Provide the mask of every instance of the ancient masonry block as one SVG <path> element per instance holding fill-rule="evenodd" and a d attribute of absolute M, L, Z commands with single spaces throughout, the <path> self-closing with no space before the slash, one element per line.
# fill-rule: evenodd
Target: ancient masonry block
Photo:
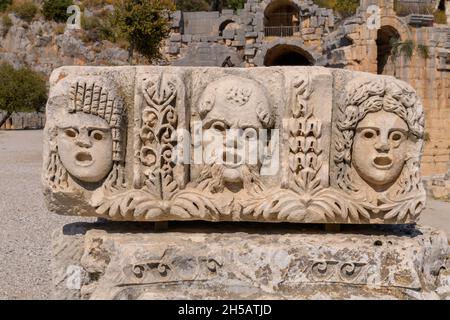
<path fill-rule="evenodd" d="M 421 182 L 419 166 L 423 141 L 424 125 L 422 103 L 410 85 L 390 77 L 316 67 L 229 68 L 139 67 L 65 67 L 55 70 L 52 75 L 45 133 L 43 180 L 47 204 L 52 212 L 67 215 L 95 216 L 113 220 L 144 221 L 192 220 L 371 224 L 414 223 L 424 206 L 425 192 Z"/>
<path fill-rule="evenodd" d="M 227 30 L 223 30 L 223 31 L 222 35 L 224 39 L 234 39 L 235 31 L 234 29 L 231 29 Z"/>
<path fill-rule="evenodd" d="M 55 285 L 52 298 L 65 299 L 202 299 L 291 299 L 441 299 L 450 298 L 449 274 L 444 270 L 448 247 L 444 232 L 422 227 L 417 229 L 403 226 L 385 226 L 376 231 L 361 225 L 343 234 L 303 233 L 298 228 L 290 228 L 280 225 L 265 229 L 264 234 L 258 234 L 259 228 L 244 228 L 238 225 L 222 225 L 219 232 L 205 232 L 205 225 L 189 226 L 172 225 L 170 231 L 162 233 L 150 231 L 144 227 L 122 228 L 108 224 L 92 225 L 79 223 L 66 226 L 63 231 L 54 233 L 54 256 L 52 266 Z"/>
<path fill-rule="evenodd" d="M 192 35 L 186 34 L 188 35 L 182 35 L 182 42 L 188 43 L 192 41 Z"/>
<path fill-rule="evenodd" d="M 182 37 L 181 34 L 177 33 L 175 33 L 170 36 L 170 41 L 173 42 L 180 42 Z"/>

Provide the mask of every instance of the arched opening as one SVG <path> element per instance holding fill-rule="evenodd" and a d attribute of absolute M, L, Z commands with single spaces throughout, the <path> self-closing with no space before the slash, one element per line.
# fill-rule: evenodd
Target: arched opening
<path fill-rule="evenodd" d="M 226 20 L 220 24 L 219 29 L 219 36 L 223 36 L 223 31 L 226 30 L 234 30 L 239 28 L 239 25 L 234 21 L 230 19 L 231 20 Z"/>
<path fill-rule="evenodd" d="M 309 66 L 314 65 L 314 59 L 309 53 L 302 49 L 296 46 L 283 44 L 284 45 L 278 45 L 268 50 L 265 56 L 264 63 L 265 66 Z"/>
<path fill-rule="evenodd" d="M 377 32 L 377 38 L 376 42 L 377 46 L 377 74 L 394 74 L 394 70 L 395 66 L 391 58 L 392 53 L 393 43 L 400 41 L 400 35 L 398 31 L 394 28 L 390 26 L 382 26 Z"/>
<path fill-rule="evenodd" d="M 274 36 L 281 37 L 292 36 L 299 32 L 300 26 L 300 19 L 299 10 L 297 6 L 292 2 L 288 0 L 274 0 L 267 6 L 264 12 L 264 16 L 265 36 Z"/>
<path fill-rule="evenodd" d="M 446 9 L 445 4 L 446 0 L 440 0 L 439 4 L 438 2 L 438 7 L 436 8 L 440 11 L 444 11 L 444 13 Z"/>

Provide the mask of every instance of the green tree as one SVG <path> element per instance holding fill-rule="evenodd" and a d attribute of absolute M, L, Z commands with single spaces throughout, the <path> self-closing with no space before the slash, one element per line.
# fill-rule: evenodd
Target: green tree
<path fill-rule="evenodd" d="M 247 0 L 224 0 L 224 7 L 235 10 L 235 11 L 243 8 L 246 1 Z"/>
<path fill-rule="evenodd" d="M 66 22 L 71 14 L 67 12 L 67 8 L 73 4 L 73 0 L 44 0 L 42 8 L 42 13 L 47 20 L 52 20 L 58 22 Z"/>
<path fill-rule="evenodd" d="M 131 65 L 135 49 L 150 60 L 160 57 L 160 52 L 159 52 L 161 41 L 169 35 L 170 28 L 169 23 L 169 17 L 170 11 L 175 9 L 173 1 L 169 0 L 114 0 L 113 3 L 115 9 L 112 17 L 113 21 L 113 25 L 117 26 L 119 31 L 129 42 L 129 62 Z"/>
<path fill-rule="evenodd" d="M 3 12 L 7 7 L 8 9 L 9 4 L 10 6 L 12 2 L 12 0 L 0 0 L 0 12 Z"/>
<path fill-rule="evenodd" d="M 6 111 L 3 117 L 0 118 L 0 127 L 7 121 L 13 112 L 22 112 L 39 111 L 44 107 L 47 99 L 47 92 L 46 83 L 39 74 L 27 68 L 16 69 L 10 65 L 5 63 L 0 65 L 0 110 Z"/>
<path fill-rule="evenodd" d="M 346 17 L 354 15 L 359 6 L 360 2 L 359 0 L 336 0 L 336 5 L 335 10 L 339 13 L 344 17 Z"/>
<path fill-rule="evenodd" d="M 210 6 L 207 0 L 176 0 L 176 10 L 184 11 L 185 12 L 204 11 L 208 11 Z"/>

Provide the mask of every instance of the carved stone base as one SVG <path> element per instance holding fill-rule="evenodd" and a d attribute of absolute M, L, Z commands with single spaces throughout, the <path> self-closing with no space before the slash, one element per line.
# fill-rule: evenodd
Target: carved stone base
<path fill-rule="evenodd" d="M 93 224 L 81 223 L 67 225 L 54 234 L 54 257 L 52 262 L 54 274 L 54 297 L 61 299 L 358 299 L 430 299 L 448 298 L 450 293 L 450 277 L 446 266 L 449 246 L 444 233 L 429 227 L 415 226 L 343 226 L 340 232 L 326 234 L 321 226 L 272 224 L 192 223 L 170 222 L 167 232 L 155 232 L 153 224 L 124 224 L 110 222 Z"/>

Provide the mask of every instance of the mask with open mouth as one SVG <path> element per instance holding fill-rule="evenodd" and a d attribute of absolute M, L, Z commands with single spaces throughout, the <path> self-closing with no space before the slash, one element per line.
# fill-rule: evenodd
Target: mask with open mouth
<path fill-rule="evenodd" d="M 266 91 L 257 81 L 234 76 L 229 76 L 210 83 L 205 89 L 200 98 L 199 107 L 203 131 L 202 144 L 206 170 L 212 172 L 213 167 L 220 168 L 218 176 L 212 178 L 211 173 L 205 176 L 214 180 L 221 179 L 215 185 L 225 186 L 230 189 L 238 190 L 243 188 L 248 189 L 251 181 L 257 181 L 256 171 L 258 172 L 261 165 L 257 154 L 263 148 L 258 138 L 259 130 L 265 128 L 271 128 L 273 124 L 272 108 Z"/>
<path fill-rule="evenodd" d="M 110 172 L 113 163 L 112 154 L 112 136 L 110 128 L 107 122 L 103 119 L 97 116 L 83 113 L 76 113 L 72 114 L 68 114 L 64 122 L 68 125 L 60 125 L 57 140 L 59 155 L 62 163 L 68 172 L 74 177 L 85 182 L 97 182 L 103 179 Z"/>
<path fill-rule="evenodd" d="M 407 137 L 408 127 L 404 120 L 395 114 L 382 110 L 377 112 L 367 114 L 365 118 L 360 121 L 356 129 L 352 153 L 352 164 L 359 176 L 377 191 L 383 191 L 390 187 L 398 178 L 407 159 L 407 147 L 408 141 Z"/>

